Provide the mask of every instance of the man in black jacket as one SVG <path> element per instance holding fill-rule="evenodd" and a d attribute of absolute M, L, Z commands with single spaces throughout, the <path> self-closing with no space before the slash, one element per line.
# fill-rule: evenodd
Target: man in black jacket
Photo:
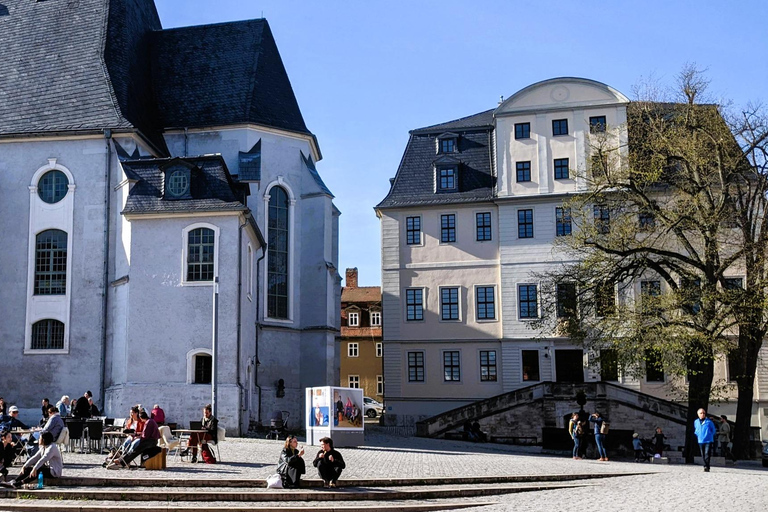
<path fill-rule="evenodd" d="M 337 480 L 345 467 L 345 463 L 340 453 L 333 448 L 333 441 L 328 436 L 320 439 L 322 449 L 318 452 L 312 464 L 318 469 L 318 473 L 320 477 L 324 482 L 324 487 L 337 487 Z"/>
<path fill-rule="evenodd" d="M 91 391 L 86 391 L 81 399 L 77 400 L 75 407 L 72 412 L 72 415 L 77 418 L 91 418 L 91 407 L 88 399 L 92 397 Z"/>

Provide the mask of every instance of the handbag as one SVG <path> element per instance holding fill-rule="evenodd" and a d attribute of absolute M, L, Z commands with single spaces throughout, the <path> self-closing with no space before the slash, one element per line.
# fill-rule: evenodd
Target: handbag
<path fill-rule="evenodd" d="M 603 422 L 600 427 L 600 434 L 607 434 L 609 431 L 609 425 L 607 422 Z"/>
<path fill-rule="evenodd" d="M 277 474 L 273 474 L 266 478 L 267 488 L 282 489 L 283 488 L 281 475 Z"/>

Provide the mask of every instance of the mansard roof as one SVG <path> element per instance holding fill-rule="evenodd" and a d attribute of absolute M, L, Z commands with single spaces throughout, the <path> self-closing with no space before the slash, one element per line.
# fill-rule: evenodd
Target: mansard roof
<path fill-rule="evenodd" d="M 207 155 L 203 156 L 179 158 L 147 158 L 120 162 L 127 176 L 131 179 L 137 181 L 131 190 L 122 213 L 130 214 L 187 213 L 233 211 L 246 211 L 245 198 L 248 192 L 248 186 L 236 183 L 232 179 L 223 158 L 219 155 Z M 192 179 L 199 180 L 192 198 L 175 200 L 165 199 L 163 191 L 164 181 L 163 169 L 177 162 L 187 166 L 192 166 L 199 171 Z"/>
<path fill-rule="evenodd" d="M 3 57 L 0 61 L 0 136 L 20 136 L 66 132 L 137 131 L 160 154 L 168 154 L 162 135 L 163 129 L 254 123 L 309 135 L 267 21 L 263 19 L 163 30 L 153 0 L 48 0 L 41 2 L 26 0 L 2 0 L 8 14 L 0 16 L 0 29 Z"/>
<path fill-rule="evenodd" d="M 467 203 L 492 199 L 495 180 L 491 157 L 493 110 L 484 112 L 452 121 L 411 131 L 408 143 L 394 181 L 386 198 L 376 208 L 393 208 L 422 205 Z M 441 155 L 436 153 L 438 137 L 448 131 L 458 134 L 457 151 L 449 156 L 457 161 L 458 186 L 455 192 L 435 192 L 435 166 L 440 163 Z"/>

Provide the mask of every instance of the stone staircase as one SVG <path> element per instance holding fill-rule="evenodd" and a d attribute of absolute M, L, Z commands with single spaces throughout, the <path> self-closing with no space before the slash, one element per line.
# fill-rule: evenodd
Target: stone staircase
<path fill-rule="evenodd" d="M 48 512 L 52 510 L 87 512 L 115 509 L 121 512 L 167 510 L 198 512 L 221 512 L 231 510 L 265 511 L 269 510 L 326 512 L 359 510 L 373 505 L 384 512 L 405 511 L 409 512 L 459 509 L 493 504 L 492 497 L 505 494 L 543 491 L 584 486 L 588 480 L 636 475 L 641 473 L 621 474 L 579 474 L 490 477 L 344 480 L 342 488 L 324 489 L 320 480 L 304 480 L 300 490 L 267 489 L 265 480 L 234 479 L 230 480 L 194 480 L 130 478 L 62 478 L 57 480 L 55 486 L 47 486 L 43 489 L 0 490 L 0 509 L 4 511 Z"/>

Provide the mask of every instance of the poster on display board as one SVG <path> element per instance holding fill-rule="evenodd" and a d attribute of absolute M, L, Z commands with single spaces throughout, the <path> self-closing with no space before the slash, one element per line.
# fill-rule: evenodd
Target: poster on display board
<path fill-rule="evenodd" d="M 309 443 L 316 445 L 316 441 L 325 436 L 333 437 L 335 446 L 361 446 L 364 438 L 363 411 L 363 390 L 358 388 L 327 387 L 306 388 L 306 417 L 307 439 Z"/>

